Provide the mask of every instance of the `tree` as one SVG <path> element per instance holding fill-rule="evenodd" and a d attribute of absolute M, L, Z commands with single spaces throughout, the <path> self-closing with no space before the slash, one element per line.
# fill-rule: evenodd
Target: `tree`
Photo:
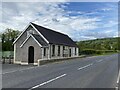
<path fill-rule="evenodd" d="M 2 43 L 2 51 L 13 51 L 13 45 L 12 44 L 14 41 L 18 36 L 20 32 L 21 31 L 11 29 L 9 28 L 8 28 L 4 31 L 6 32 L 3 32 L 0 36 Z"/>

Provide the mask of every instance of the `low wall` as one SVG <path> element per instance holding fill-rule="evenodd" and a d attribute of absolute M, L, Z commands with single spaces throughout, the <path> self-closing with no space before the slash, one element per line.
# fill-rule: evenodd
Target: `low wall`
<path fill-rule="evenodd" d="M 71 60 L 75 58 L 79 58 L 84 57 L 84 55 L 82 56 L 74 57 L 70 57 L 60 58 L 48 59 L 39 59 L 38 62 L 38 66 L 41 65 L 49 63 L 62 61 L 69 60 Z"/>

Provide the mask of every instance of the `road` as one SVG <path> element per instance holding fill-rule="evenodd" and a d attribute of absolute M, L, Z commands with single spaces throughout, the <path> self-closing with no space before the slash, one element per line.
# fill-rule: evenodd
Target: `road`
<path fill-rule="evenodd" d="M 78 58 L 71 60 L 64 61 L 48 64 L 40 66 L 29 66 L 11 65 L 13 66 L 7 65 L 3 65 L 2 79 L 3 87 L 4 88 L 26 88 L 29 90 L 33 90 L 37 88 L 115 88 L 117 84 L 118 72 L 118 54 L 114 54 L 112 55 L 101 56 L 97 56 L 82 58 Z"/>

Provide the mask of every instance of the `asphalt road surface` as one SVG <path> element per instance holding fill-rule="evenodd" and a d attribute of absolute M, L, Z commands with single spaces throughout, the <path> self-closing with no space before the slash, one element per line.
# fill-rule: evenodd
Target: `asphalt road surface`
<path fill-rule="evenodd" d="M 115 54 L 111 55 L 101 56 L 97 56 L 82 58 L 78 58 L 71 60 L 64 61 L 48 64 L 40 66 L 28 66 L 14 65 L 10 65 L 4 64 L 2 70 L 3 68 L 2 77 L 2 82 L 3 88 L 28 88 L 29 90 L 33 90 L 37 88 L 114 88 L 117 86 L 118 72 L 118 54 Z"/>

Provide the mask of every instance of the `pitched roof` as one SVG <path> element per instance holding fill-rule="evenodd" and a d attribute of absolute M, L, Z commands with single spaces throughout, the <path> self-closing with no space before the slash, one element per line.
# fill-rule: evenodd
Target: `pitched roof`
<path fill-rule="evenodd" d="M 43 38 L 38 35 L 34 34 L 31 35 L 43 46 L 48 46 L 48 45 L 43 39 Z"/>
<path fill-rule="evenodd" d="M 44 37 L 48 40 L 50 44 L 66 45 L 69 46 L 77 47 L 76 43 L 67 35 L 63 34 L 59 32 L 54 31 L 50 29 L 37 25 L 33 23 L 31 23 Z"/>
<path fill-rule="evenodd" d="M 40 47 L 48 47 L 48 44 L 43 40 L 44 39 L 39 36 L 40 35 L 31 34 L 30 33 L 29 37 L 26 38 L 20 46 L 21 47 L 23 47 L 26 42 L 27 42 L 30 37 L 32 37 Z"/>

